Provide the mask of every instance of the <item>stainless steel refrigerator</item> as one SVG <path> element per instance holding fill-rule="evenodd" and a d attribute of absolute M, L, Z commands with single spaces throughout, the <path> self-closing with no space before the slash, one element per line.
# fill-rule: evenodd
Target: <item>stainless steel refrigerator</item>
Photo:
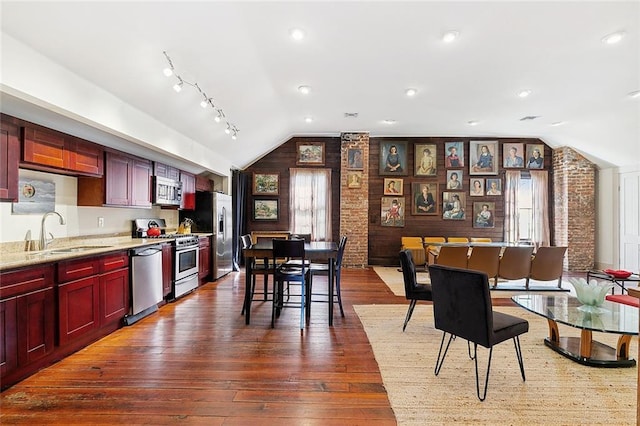
<path fill-rule="evenodd" d="M 202 192 L 198 191 L 196 194 L 196 202 L 195 211 L 180 211 L 180 219 L 181 221 L 188 217 L 194 221 L 192 228 L 192 232 L 211 232 L 213 235 L 212 241 L 213 245 L 211 252 L 212 252 L 213 279 L 216 280 L 232 271 L 233 266 L 232 259 L 232 217 L 232 199 L 230 195 L 220 193 Z"/>

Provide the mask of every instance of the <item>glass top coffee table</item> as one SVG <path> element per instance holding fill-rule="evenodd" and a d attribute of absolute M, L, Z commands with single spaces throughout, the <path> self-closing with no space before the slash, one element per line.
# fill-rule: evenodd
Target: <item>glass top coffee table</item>
<path fill-rule="evenodd" d="M 638 308 L 618 303 L 605 301 L 601 308 L 603 312 L 597 314 L 584 312 L 578 309 L 581 304 L 576 298 L 566 295 L 552 295 L 529 294 L 513 296 L 512 300 L 520 306 L 547 319 L 549 328 L 549 336 L 544 341 L 547 346 L 564 356 L 581 364 L 597 367 L 632 367 L 636 365 L 636 361 L 629 358 L 629 347 L 632 335 L 638 335 Z M 620 334 L 616 349 L 591 339 L 593 331 L 598 332 Z M 577 328 L 581 330 L 581 337 L 560 337 L 558 323 Z"/>

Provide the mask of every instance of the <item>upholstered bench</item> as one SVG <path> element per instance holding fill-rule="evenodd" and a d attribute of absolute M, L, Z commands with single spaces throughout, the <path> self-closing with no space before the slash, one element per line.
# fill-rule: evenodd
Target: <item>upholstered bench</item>
<path fill-rule="evenodd" d="M 610 301 L 624 304 L 636 307 L 636 308 L 640 307 L 640 299 L 636 298 L 636 297 L 625 294 L 615 294 L 611 295 L 607 295 L 605 299 Z"/>

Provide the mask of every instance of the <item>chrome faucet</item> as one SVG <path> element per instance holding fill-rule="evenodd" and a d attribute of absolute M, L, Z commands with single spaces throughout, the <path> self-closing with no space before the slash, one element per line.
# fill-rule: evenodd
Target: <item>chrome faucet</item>
<path fill-rule="evenodd" d="M 50 243 L 53 242 L 54 238 L 50 232 L 51 239 L 47 238 L 47 234 L 45 226 L 45 222 L 47 217 L 51 215 L 57 215 L 59 218 L 59 222 L 61 225 L 65 225 L 65 220 L 61 214 L 55 211 L 51 211 L 44 214 L 41 222 L 41 226 L 39 244 L 39 250 L 45 250 Z"/>

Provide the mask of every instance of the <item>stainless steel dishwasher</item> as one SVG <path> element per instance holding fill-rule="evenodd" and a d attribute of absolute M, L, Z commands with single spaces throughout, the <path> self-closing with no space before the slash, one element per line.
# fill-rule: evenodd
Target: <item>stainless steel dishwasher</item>
<path fill-rule="evenodd" d="M 130 250 L 131 264 L 130 277 L 131 275 L 131 314 L 125 317 L 125 324 L 130 325 L 142 318 L 158 310 L 157 304 L 163 300 L 162 259 L 162 247 L 159 245 L 142 247 Z"/>

